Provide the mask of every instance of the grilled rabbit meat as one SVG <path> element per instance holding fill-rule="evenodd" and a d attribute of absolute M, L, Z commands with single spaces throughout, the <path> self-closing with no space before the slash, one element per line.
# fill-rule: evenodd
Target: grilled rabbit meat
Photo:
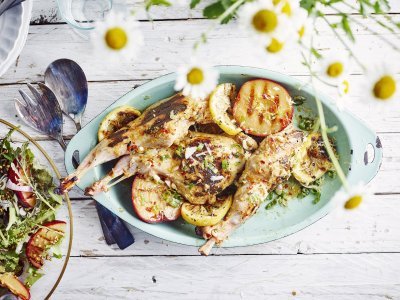
<path fill-rule="evenodd" d="M 141 154 L 123 157 L 110 172 L 107 176 L 86 189 L 86 194 L 90 195 L 107 190 L 110 185 L 110 181 L 119 176 L 124 179 L 137 173 L 163 177 L 166 181 L 171 183 L 177 191 L 189 201 L 194 204 L 202 204 L 215 202 L 217 194 L 233 183 L 238 174 L 243 168 L 245 161 L 245 154 L 243 149 L 233 138 L 217 135 L 194 132 L 189 132 L 188 136 L 179 143 L 175 144 L 168 148 L 154 149 L 149 150 Z M 117 178 L 117 183 L 121 180 Z"/>
<path fill-rule="evenodd" d="M 119 130 L 103 140 L 90 152 L 75 171 L 62 180 L 57 193 L 64 193 L 70 190 L 83 176 L 89 170 L 96 166 L 124 155 L 132 153 L 139 153 L 148 149 L 169 147 L 175 142 L 181 139 L 187 135 L 189 127 L 196 122 L 206 122 L 209 117 L 207 113 L 208 103 L 207 99 L 194 99 L 181 94 L 177 94 L 155 104 L 146 109 L 142 115 L 133 121 L 126 127 Z"/>
<path fill-rule="evenodd" d="M 219 223 L 215 225 L 201 228 L 202 233 L 204 238 L 208 240 L 198 251 L 207 256 L 215 243 L 220 244 L 233 233 L 232 232 L 242 224 L 256 212 L 261 203 L 273 189 L 277 185 L 290 177 L 291 173 L 295 154 L 303 140 L 303 132 L 296 130 L 290 125 L 288 128 L 281 132 L 266 137 L 252 156 L 247 160 L 245 169 L 239 180 L 239 185 L 234 197 L 233 204 L 224 219 Z"/>

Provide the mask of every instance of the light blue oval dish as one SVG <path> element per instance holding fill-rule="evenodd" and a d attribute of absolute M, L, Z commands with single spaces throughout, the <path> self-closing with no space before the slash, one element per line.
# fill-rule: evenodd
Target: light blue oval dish
<path fill-rule="evenodd" d="M 324 182 L 321 200 L 316 204 L 312 204 L 312 197 L 290 200 L 287 208 L 276 206 L 272 210 L 267 210 L 261 207 L 258 212 L 232 235 L 222 246 L 226 247 L 243 246 L 268 242 L 294 233 L 310 225 L 327 214 L 332 207 L 329 203 L 330 199 L 341 186 L 338 179 L 329 179 Z M 378 137 L 364 123 L 347 112 L 343 111 L 339 112 L 328 97 L 322 94 L 317 94 L 323 103 L 328 126 L 338 126 L 338 130 L 331 135 L 336 141 L 341 164 L 347 175 L 350 184 L 356 184 L 361 181 L 368 182 L 377 174 L 382 160 L 382 148 Z M 65 156 L 66 168 L 69 174 L 74 170 L 71 160 L 72 154 L 77 149 L 82 157 L 86 156 L 97 143 L 97 131 L 99 124 L 108 112 L 118 106 L 126 104 L 131 105 L 141 110 L 158 101 L 174 94 L 174 81 L 177 74 L 168 74 L 145 84 L 129 92 L 115 102 L 83 128 L 71 141 L 68 145 Z M 133 210 L 130 191 L 132 180 L 127 180 L 112 188 L 109 192 L 95 196 L 96 200 L 130 224 L 150 234 L 170 241 L 188 245 L 200 246 L 205 241 L 195 235 L 194 227 L 181 220 L 169 223 L 159 224 L 147 224 L 138 219 Z M 305 106 L 316 112 L 312 88 L 289 76 L 262 69 L 238 66 L 219 66 L 220 82 L 231 82 L 240 87 L 245 81 L 256 78 L 266 78 L 284 85 L 292 96 L 301 95 L 307 98 Z M 82 189 L 106 174 L 115 162 L 96 168 L 88 173 L 78 185 Z M 372 162 L 368 162 L 367 145 L 371 144 L 374 152 L 374 158 Z"/>

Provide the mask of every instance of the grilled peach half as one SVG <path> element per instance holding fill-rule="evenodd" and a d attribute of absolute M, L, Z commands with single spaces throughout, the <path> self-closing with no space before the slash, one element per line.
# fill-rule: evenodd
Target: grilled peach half
<path fill-rule="evenodd" d="M 132 188 L 132 201 L 134 209 L 138 217 L 143 221 L 149 223 L 156 223 L 172 221 L 178 219 L 181 213 L 181 205 L 182 203 L 180 195 L 167 187 L 164 183 L 155 181 L 150 177 L 139 176 L 135 177 Z"/>
<path fill-rule="evenodd" d="M 39 269 L 43 266 L 47 253 L 50 248 L 58 243 L 63 237 L 65 233 L 66 229 L 66 222 L 62 221 L 55 220 L 50 222 L 46 223 L 31 236 L 27 244 L 26 249 L 26 255 L 31 265 L 38 269 Z"/>
<path fill-rule="evenodd" d="M 29 300 L 30 298 L 30 292 L 28 288 L 13 274 L 11 273 L 3 273 L 1 274 L 0 275 L 0 286 L 4 287 L 10 291 L 13 294 L 23 300 Z"/>
<path fill-rule="evenodd" d="M 264 79 L 255 79 L 247 82 L 243 84 L 239 92 L 233 107 L 233 115 L 236 121 L 239 125 L 247 134 L 251 134 L 257 136 L 265 136 L 279 132 L 286 128 L 292 122 L 293 112 L 293 107 L 291 97 L 285 88 L 276 82 Z"/>

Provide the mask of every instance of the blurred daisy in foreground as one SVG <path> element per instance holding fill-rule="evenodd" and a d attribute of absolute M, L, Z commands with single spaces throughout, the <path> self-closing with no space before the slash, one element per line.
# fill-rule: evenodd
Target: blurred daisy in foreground
<path fill-rule="evenodd" d="M 91 37 L 94 47 L 96 53 L 99 57 L 114 60 L 124 59 L 129 60 L 135 59 L 143 43 L 143 36 L 141 32 L 138 28 L 138 22 L 131 16 L 127 17 L 123 14 L 119 13 L 111 12 L 106 17 L 103 22 L 97 22 Z"/>
<path fill-rule="evenodd" d="M 289 20 L 293 25 L 295 30 L 297 31 L 301 30 L 301 28 L 305 22 L 308 16 L 307 11 L 304 9 L 300 7 L 300 1 L 296 0 L 275 0 L 272 2 L 274 2 L 276 6 L 280 7 L 281 12 L 287 16 Z"/>
<path fill-rule="evenodd" d="M 373 194 L 371 188 L 366 186 L 361 182 L 354 186 L 350 187 L 348 191 L 345 191 L 343 188 L 336 192 L 336 193 L 331 201 L 332 205 L 334 205 L 335 209 L 335 214 L 339 216 L 349 213 L 357 211 L 362 212 L 366 207 L 371 199 Z"/>
<path fill-rule="evenodd" d="M 346 53 L 336 52 L 332 52 L 324 55 L 320 62 L 320 68 L 319 72 L 321 79 L 333 84 L 338 84 L 343 81 L 343 79 L 349 72 L 349 57 Z"/>
<path fill-rule="evenodd" d="M 177 70 L 177 77 L 174 89 L 178 91 L 182 89 L 182 94 L 186 96 L 191 96 L 195 98 L 205 98 L 213 91 L 217 84 L 219 75 L 217 71 L 213 68 L 205 64 L 201 63 L 194 59 L 193 59 L 190 64 L 182 66 Z"/>
<path fill-rule="evenodd" d="M 337 98 L 335 103 L 339 110 L 343 110 L 345 106 L 349 101 L 350 99 L 349 95 L 350 89 L 350 83 L 348 78 L 344 77 L 345 78 L 342 78 L 338 85 L 338 91 L 339 97 Z"/>
<path fill-rule="evenodd" d="M 265 44 L 269 45 L 273 38 L 283 41 L 288 34 L 290 26 L 288 26 L 288 16 L 282 12 L 282 6 L 278 4 L 275 5 L 276 0 L 261 0 L 259 1 L 245 3 L 239 12 L 239 21 L 242 28 L 252 34 L 256 39 L 264 45 Z"/>
<path fill-rule="evenodd" d="M 293 49 L 297 41 L 294 38 L 294 34 L 288 38 L 284 39 L 274 38 L 270 39 L 269 42 L 262 47 L 257 47 L 257 53 L 262 59 L 266 59 L 266 63 L 269 65 L 276 65 L 287 61 L 289 55 L 293 55 Z"/>
<path fill-rule="evenodd" d="M 367 81 L 363 86 L 363 90 L 365 94 L 365 98 L 375 100 L 381 103 L 385 104 L 389 101 L 397 97 L 398 93 L 398 82 L 393 71 L 386 65 L 382 65 L 368 71 L 366 75 Z"/>

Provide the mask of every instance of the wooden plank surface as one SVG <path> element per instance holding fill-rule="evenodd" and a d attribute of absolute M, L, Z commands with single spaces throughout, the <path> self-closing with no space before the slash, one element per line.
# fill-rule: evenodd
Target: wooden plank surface
<path fill-rule="evenodd" d="M 362 71 L 355 65 L 350 78 L 355 82 L 352 98 L 348 100 L 348 108 L 378 132 L 383 144 L 384 156 L 381 171 L 373 182 L 377 192 L 363 213 L 342 217 L 332 214 L 300 232 L 267 244 L 235 248 L 217 248 L 209 258 L 198 256 L 197 248 L 177 244 L 156 238 L 130 226 L 137 242 L 123 251 L 105 244 L 101 231 L 93 200 L 83 196 L 80 190 L 74 189 L 71 193 L 75 225 L 75 235 L 72 256 L 66 274 L 53 299 L 151 299 L 160 297 L 178 299 L 271 299 L 400 299 L 400 220 L 398 213 L 400 206 L 400 185 L 399 181 L 400 161 L 400 102 L 383 111 L 365 101 L 362 93 Z M 113 65 L 94 55 L 87 41 L 81 39 L 63 21 L 56 7 L 56 0 L 35 0 L 30 32 L 27 43 L 17 62 L 0 79 L 0 118 L 21 124 L 14 111 L 13 98 L 19 97 L 18 89 L 25 88 L 23 83 L 43 80 L 43 73 L 49 62 L 62 57 L 72 58 L 81 64 L 89 80 L 89 102 L 83 121 L 85 125 L 115 100 L 131 89 L 149 80 L 176 70 L 177 66 L 189 59 L 193 44 L 212 22 L 202 19 L 201 8 L 213 1 L 205 0 L 195 12 L 184 8 L 157 8 L 151 11 L 155 22 L 140 22 L 146 38 L 146 45 L 137 62 Z M 308 80 L 308 72 L 301 64 L 298 56 L 291 52 L 281 64 L 273 66 L 258 56 L 248 38 L 233 24 L 219 27 L 210 34 L 208 44 L 200 49 L 199 56 L 213 64 L 236 64 L 264 67 L 293 75 L 304 81 Z M 354 31 L 358 44 L 354 49 L 363 61 L 384 56 L 396 72 L 400 74 L 400 61 L 397 54 L 361 27 L 355 27 Z M 54 159 L 61 172 L 65 175 L 63 152 L 57 144 L 23 125 L 21 126 L 35 137 Z M 326 26 L 318 24 L 322 36 L 316 44 L 322 52 L 343 50 Z M 400 1 L 391 0 L 393 18 L 400 21 Z M 75 133 L 72 122 L 65 120 L 65 134 L 67 138 Z M 380 27 L 375 29 L 391 41 L 399 37 L 384 32 Z M 372 22 L 355 15 L 359 21 L 370 27 Z M 137 8 L 141 3 L 132 0 L 129 7 Z M 323 87 L 324 92 L 334 96 L 334 91 Z M 144 20 L 146 16 L 142 10 L 137 17 Z"/>
<path fill-rule="evenodd" d="M 343 217 L 335 213 L 329 215 L 304 230 L 282 239 L 265 244 L 246 247 L 226 248 L 216 248 L 212 251 L 214 255 L 275 254 L 312 254 L 396 252 L 400 249 L 400 220 L 397 215 L 400 208 L 400 200 L 398 195 L 377 195 L 367 205 L 365 214 L 356 214 Z M 130 226 L 136 240 L 132 246 L 122 251 L 115 246 L 107 246 L 102 235 L 93 200 L 74 200 L 72 204 L 75 223 L 75 235 L 72 255 L 90 257 L 115 256 L 183 255 L 198 255 L 197 247 L 181 245 L 154 237 Z M 66 214 L 65 209 L 61 214 Z"/>
<path fill-rule="evenodd" d="M 202 0 L 195 10 L 190 10 L 187 5 L 182 6 L 178 5 L 173 7 L 173 9 L 162 7 L 153 7 L 150 11 L 150 15 L 154 20 L 182 19 L 199 18 L 203 18 L 202 14 L 202 10 L 205 6 L 214 2 L 211 0 Z M 31 24 L 34 25 L 40 25 L 64 22 L 60 13 L 57 7 L 57 0 L 36 1 L 33 8 Z M 114 0 L 115 4 L 125 3 L 129 10 L 135 10 L 138 19 L 143 20 L 148 20 L 148 15 L 143 9 L 143 1 L 131 0 L 127 0 L 123 1 L 119 0 Z M 390 0 L 391 10 L 391 14 L 395 14 L 400 12 L 400 3 L 396 0 Z M 332 10 L 327 10 L 327 12 L 333 13 Z M 342 9 L 347 11 L 347 7 Z"/>
<path fill-rule="evenodd" d="M 94 55 L 89 43 L 74 33 L 67 24 L 59 24 L 48 26 L 31 26 L 28 41 L 18 60 L 0 79 L 0 84 L 43 80 L 42 76 L 49 63 L 61 57 L 71 58 L 77 61 L 85 71 L 89 81 L 124 80 L 138 80 L 151 79 L 176 70 L 179 64 L 189 60 L 192 52 L 193 44 L 199 39 L 200 35 L 208 29 L 211 23 L 207 20 L 181 20 L 146 23 L 142 23 L 142 29 L 146 38 L 145 45 L 135 63 L 122 62 L 110 62 L 101 57 Z M 247 34 L 240 30 L 235 22 L 223 26 L 218 26 L 208 37 L 208 42 L 206 46 L 200 48 L 198 54 L 201 59 L 206 59 L 210 64 L 243 65 L 263 67 L 292 75 L 305 75 L 309 72 L 301 63 L 300 54 L 296 51 L 289 52 L 286 58 L 280 64 L 274 65 L 269 64 L 267 59 L 259 53 L 260 49 L 254 46 Z M 355 28 L 355 35 L 358 42 L 353 48 L 361 60 L 369 61 L 380 53 L 385 53 L 385 58 L 397 73 L 400 69 L 400 61 L 396 58 L 396 53 L 378 39 L 361 28 Z M 321 49 L 322 53 L 328 50 L 334 51 L 343 50 L 343 46 L 338 43 L 332 44 L 334 37 L 330 29 L 324 23 L 318 25 L 321 35 L 315 46 Z M 388 34 L 378 27 L 377 31 L 388 38 L 394 38 L 393 34 Z M 352 72 L 356 74 L 361 72 L 360 68 L 355 64 Z M 366 26 L 371 26 L 371 20 L 362 20 Z"/>
<path fill-rule="evenodd" d="M 54 296 L 57 299 L 120 299 L 157 299 L 162 298 L 173 299 L 322 299 L 398 299 L 400 292 L 399 263 L 400 253 L 385 253 L 387 254 L 317 255 L 268 255 L 262 256 L 254 255 L 214 257 L 184 257 L 180 256 L 136 257 L 72 258 L 64 278 Z"/>

